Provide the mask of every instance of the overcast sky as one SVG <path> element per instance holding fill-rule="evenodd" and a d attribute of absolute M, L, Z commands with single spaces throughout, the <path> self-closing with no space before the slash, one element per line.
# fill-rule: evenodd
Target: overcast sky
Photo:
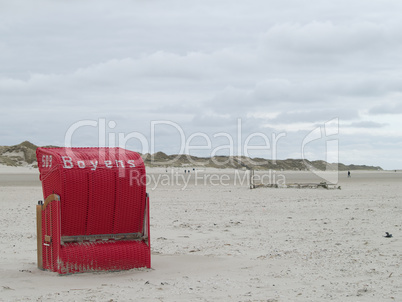
<path fill-rule="evenodd" d="M 266 0 L 230 1 L 205 0 L 57 1 L 0 1 L 0 145 L 12 145 L 28 140 L 38 145 L 64 145 L 70 136 L 73 146 L 122 145 L 141 152 L 163 151 L 169 154 L 188 152 L 195 155 L 236 154 L 282 159 L 293 158 L 321 159 L 346 163 L 373 165 L 388 169 L 402 169 L 402 2 L 395 0 L 292 0 L 274 1 Z M 246 149 L 244 145 L 261 147 Z"/>

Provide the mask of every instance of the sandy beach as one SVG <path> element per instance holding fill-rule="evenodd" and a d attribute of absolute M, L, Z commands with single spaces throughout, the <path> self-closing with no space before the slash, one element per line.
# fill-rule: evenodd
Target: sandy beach
<path fill-rule="evenodd" d="M 402 186 L 402 172 L 374 171 L 352 171 L 352 178 L 347 178 L 346 172 L 340 172 L 338 184 L 342 189 L 328 190 L 324 189 L 262 188 L 250 190 L 243 171 L 231 170 L 203 170 L 184 173 L 184 169 L 148 168 L 148 191 L 151 203 L 151 229 L 152 269 L 138 269 L 118 272 L 88 273 L 63 276 L 37 269 L 36 258 L 36 221 L 35 204 L 43 198 L 39 175 L 35 169 L 1 167 L 0 172 L 0 301 L 278 301 L 402 301 L 402 210 L 401 206 Z M 288 182 L 317 182 L 317 177 L 310 172 L 276 171 L 275 180 L 283 178 Z M 393 233 L 393 238 L 384 238 L 385 232 Z"/>

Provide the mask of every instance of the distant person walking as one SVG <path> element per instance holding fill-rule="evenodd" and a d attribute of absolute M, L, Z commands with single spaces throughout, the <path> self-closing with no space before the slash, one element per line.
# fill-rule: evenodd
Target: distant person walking
<path fill-rule="evenodd" d="M 351 174 L 349 170 L 348 172 L 348 178 L 352 177 L 351 176 Z"/>

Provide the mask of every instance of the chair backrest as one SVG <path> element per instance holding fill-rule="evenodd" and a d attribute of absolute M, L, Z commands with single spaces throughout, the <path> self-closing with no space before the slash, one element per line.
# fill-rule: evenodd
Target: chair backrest
<path fill-rule="evenodd" d="M 52 193 L 60 195 L 61 211 L 61 236 L 75 236 L 105 234 L 115 234 L 138 233 L 143 232 L 144 218 L 144 212 L 146 204 L 146 177 L 144 164 L 139 154 L 120 148 L 37 148 L 37 157 L 43 189 L 44 199 Z"/>

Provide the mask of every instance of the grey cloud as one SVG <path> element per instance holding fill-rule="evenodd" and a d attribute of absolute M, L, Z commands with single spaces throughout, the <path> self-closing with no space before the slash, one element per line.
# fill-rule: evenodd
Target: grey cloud
<path fill-rule="evenodd" d="M 266 42 L 270 47 L 279 48 L 288 51 L 306 52 L 310 54 L 323 53 L 327 56 L 333 54 L 339 55 L 356 51 L 360 52 L 362 48 L 372 50 L 377 48 L 387 39 L 386 28 L 380 25 L 373 23 L 365 22 L 357 23 L 349 25 L 345 24 L 335 24 L 329 21 L 323 22 L 314 21 L 307 24 L 286 24 L 276 25 L 269 30 L 266 34 Z"/>
<path fill-rule="evenodd" d="M 381 103 L 369 109 L 369 113 L 373 115 L 390 114 L 394 115 L 395 114 L 402 114 L 402 103 L 395 103 L 397 102 L 390 103 L 384 102 L 386 103 L 381 102 Z"/>
<path fill-rule="evenodd" d="M 370 158 L 371 165 L 380 166 L 385 169 L 400 169 L 402 166 L 402 161 L 400 158 L 400 149 L 402 146 L 401 141 L 401 136 L 395 135 L 378 135 L 370 133 L 361 133 L 358 135 L 343 135 L 339 141 L 340 157 L 340 161 L 346 164 L 367 164 L 367 160 Z"/>
<path fill-rule="evenodd" d="M 381 128 L 387 125 L 386 123 L 379 123 L 371 121 L 363 121 L 359 122 L 355 122 L 344 126 L 348 127 L 357 128 Z"/>
<path fill-rule="evenodd" d="M 398 118 L 388 122 L 382 114 L 402 114 L 402 108 L 398 101 L 401 91 L 401 70 L 398 64 L 402 59 L 402 23 L 399 16 L 402 8 L 400 1 L 390 0 L 385 6 L 383 1 L 341 0 L 335 2 L 318 0 L 305 1 L 291 0 L 285 2 L 254 0 L 243 2 L 205 0 L 186 2 L 178 0 L 167 1 L 157 0 L 153 1 L 125 0 L 115 5 L 108 1 L 61 2 L 17 0 L 5 3 L 0 11 L 0 52 L 0 98 L 7 106 L 8 115 L 2 115 L 1 124 L 3 144 L 13 144 L 28 139 L 43 144 L 60 142 L 69 126 L 79 120 L 104 118 L 116 121 L 116 131 L 126 133 L 138 131 L 148 136 L 150 123 L 155 120 L 169 120 L 180 125 L 187 135 L 203 129 L 212 134 L 223 129 L 235 134 L 237 118 L 242 118 L 244 134 L 259 131 L 269 134 L 275 130 L 275 125 L 283 123 L 292 124 L 303 122 L 318 124 L 337 117 L 350 123 L 360 134 L 371 130 L 399 132 Z M 288 141 L 284 142 L 283 154 L 291 154 L 285 150 L 298 150 L 292 141 L 300 140 L 306 129 L 301 129 Z M 77 144 L 95 144 L 97 137 L 83 132 L 77 138 Z M 169 149 L 169 133 L 161 130 L 159 147 Z M 363 122 L 358 114 L 367 114 L 377 116 L 374 123 Z M 367 137 L 367 145 L 375 145 L 375 138 Z M 268 124 L 273 128 L 263 128 Z"/>
<path fill-rule="evenodd" d="M 323 109 L 317 108 L 319 109 L 310 109 L 300 110 L 294 111 L 290 109 L 289 111 L 280 113 L 278 116 L 273 119 L 269 120 L 269 124 L 276 123 L 292 123 L 305 122 L 309 123 L 324 122 L 329 121 L 335 118 L 338 118 L 342 120 L 348 120 L 353 119 L 358 117 L 357 111 L 353 110 L 335 108 Z"/>
<path fill-rule="evenodd" d="M 267 79 L 256 84 L 255 89 L 253 93 L 256 98 L 261 99 L 268 101 L 287 101 L 291 97 L 292 91 L 292 84 L 289 80 L 285 79 Z"/>
<path fill-rule="evenodd" d="M 229 115 L 207 114 L 205 114 L 198 114 L 194 116 L 191 123 L 197 129 L 202 130 L 200 129 L 206 130 L 207 128 L 210 132 L 212 129 L 217 132 L 222 131 L 228 131 L 229 129 L 233 129 L 237 126 L 236 119 Z"/>

